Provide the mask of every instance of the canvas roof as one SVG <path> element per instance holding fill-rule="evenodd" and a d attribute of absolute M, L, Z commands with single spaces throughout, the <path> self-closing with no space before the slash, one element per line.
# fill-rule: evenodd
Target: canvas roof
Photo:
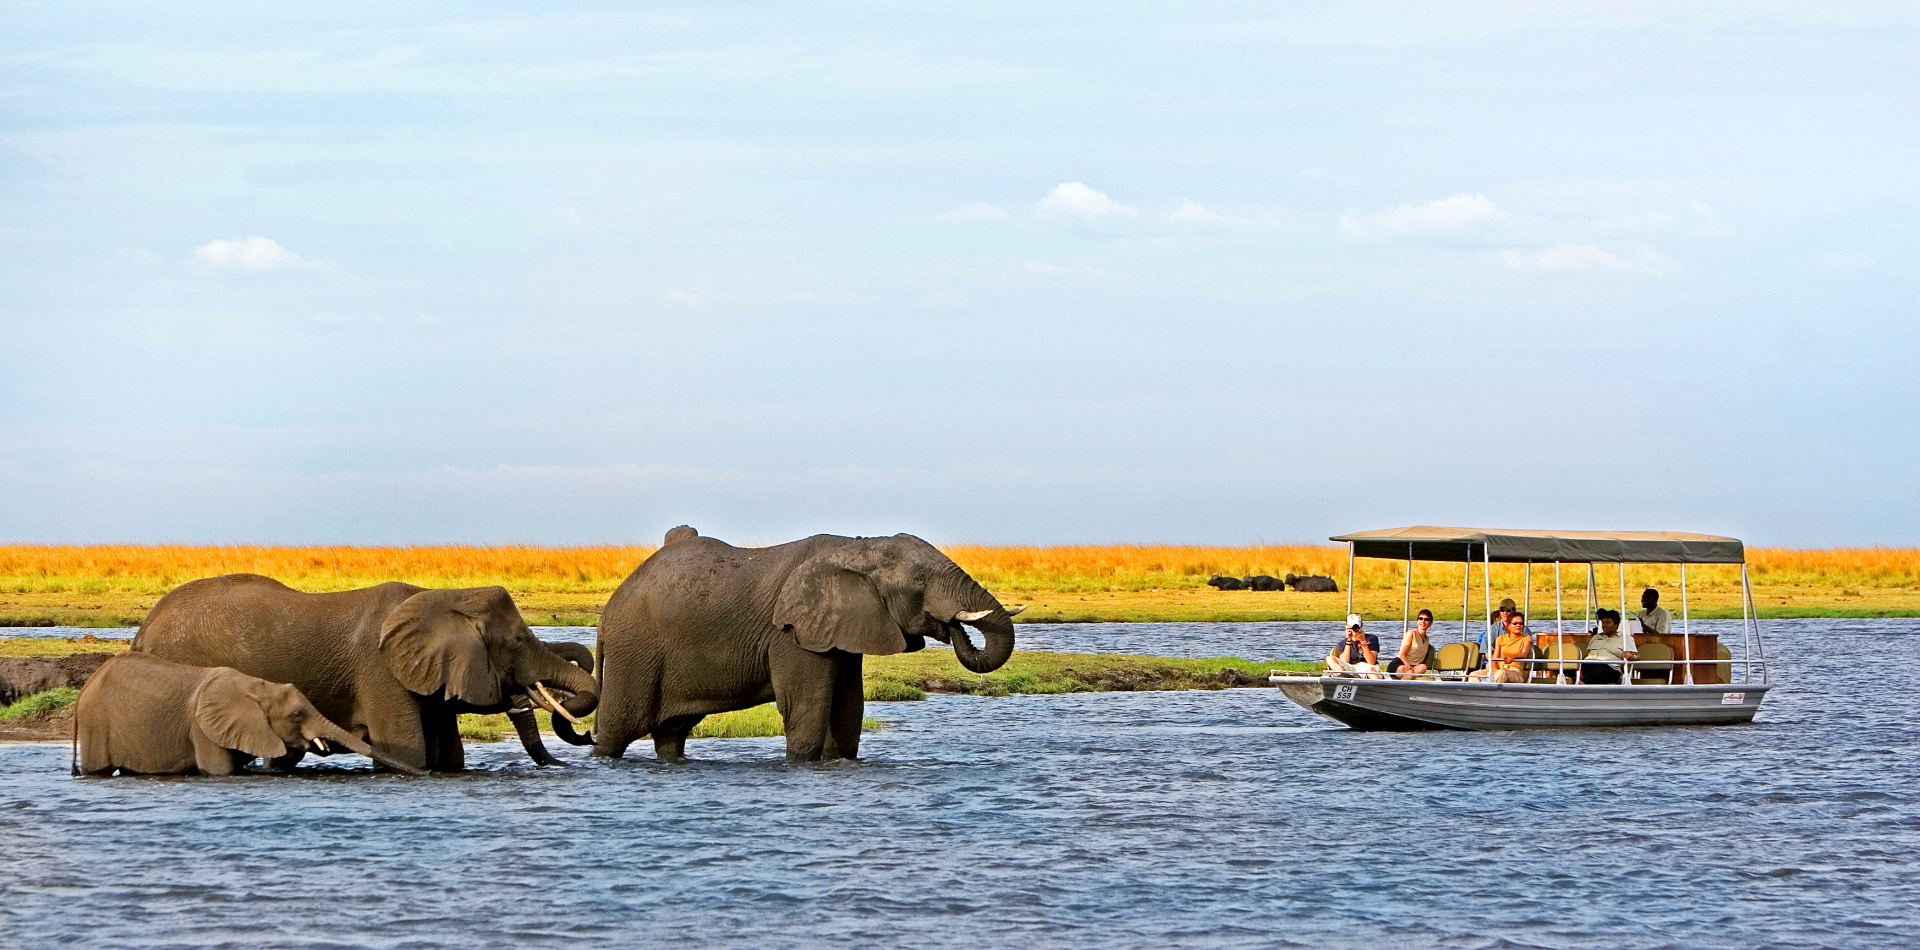
<path fill-rule="evenodd" d="M 1563 531 L 1425 526 L 1413 526 L 1352 533 L 1331 538 L 1335 541 L 1351 542 L 1356 557 L 1441 561 L 1486 560 L 1504 563 L 1527 562 L 1744 563 L 1744 543 L 1734 538 L 1676 532 Z"/>

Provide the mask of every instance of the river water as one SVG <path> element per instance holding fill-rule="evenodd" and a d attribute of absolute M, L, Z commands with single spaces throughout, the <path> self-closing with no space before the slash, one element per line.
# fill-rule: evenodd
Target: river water
<path fill-rule="evenodd" d="M 863 740 L 864 762 L 787 767 L 780 740 L 694 740 L 692 764 L 658 766 L 643 742 L 622 762 L 591 761 L 562 746 L 574 768 L 533 769 L 515 743 L 468 746 L 474 773 L 416 779 L 313 766 L 292 777 L 70 779 L 64 746 L 0 745 L 0 946 L 524 948 L 552 946 L 858 947 L 1910 947 L 1920 943 L 1915 670 L 1920 669 L 1920 620 L 1770 621 L 1775 687 L 1753 726 L 1503 733 L 1359 734 L 1315 718 L 1269 690 L 935 698 L 868 707 L 893 727 Z M 1330 624 L 1023 625 L 1022 647 L 1306 659 L 1339 635 Z M 1895 676 L 1851 675 L 1869 657 Z"/>

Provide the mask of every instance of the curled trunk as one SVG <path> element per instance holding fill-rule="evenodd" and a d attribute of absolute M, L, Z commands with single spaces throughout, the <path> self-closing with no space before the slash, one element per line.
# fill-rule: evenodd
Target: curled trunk
<path fill-rule="evenodd" d="M 997 670 L 1007 662 L 1014 649 L 1015 635 L 1011 616 L 993 595 L 955 565 L 944 581 L 928 589 L 927 610 L 950 624 L 952 646 L 959 662 L 970 671 L 983 674 Z M 965 626 L 973 626 L 979 630 L 984 640 L 984 646 L 976 649 Z"/>
<path fill-rule="evenodd" d="M 1012 621 L 1003 610 L 996 610 L 995 615 L 981 620 L 974 624 L 983 636 L 984 646 L 976 650 L 970 636 L 963 626 L 954 632 L 952 644 L 956 657 L 963 666 L 972 672 L 984 674 L 997 670 L 1007 662 L 1014 650 L 1015 638 Z"/>

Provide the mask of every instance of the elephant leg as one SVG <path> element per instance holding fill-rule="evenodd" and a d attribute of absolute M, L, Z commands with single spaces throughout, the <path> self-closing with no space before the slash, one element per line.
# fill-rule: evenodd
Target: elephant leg
<path fill-rule="evenodd" d="M 303 749 L 295 749 L 284 755 L 267 760 L 268 769 L 275 772 L 291 772 L 308 753 Z"/>
<path fill-rule="evenodd" d="M 685 760 L 684 745 L 690 733 L 704 717 L 703 715 L 683 715 L 668 719 L 655 726 L 652 733 L 657 761 L 663 762 L 679 762 Z"/>
<path fill-rule="evenodd" d="M 834 678 L 831 710 L 829 720 L 829 740 L 823 758 L 857 759 L 862 724 L 864 717 L 864 689 L 861 654 L 834 650 Z"/>
<path fill-rule="evenodd" d="M 770 658 L 776 705 L 784 721 L 787 747 L 787 759 L 790 763 L 816 761 L 824 756 L 829 740 L 829 726 L 836 686 L 836 661 L 833 657 L 807 651 L 795 644 L 790 647 L 776 649 Z"/>
<path fill-rule="evenodd" d="M 428 770 L 442 772 L 464 772 L 464 748 L 458 732 L 458 716 L 449 709 L 423 706 L 421 716 Z"/>

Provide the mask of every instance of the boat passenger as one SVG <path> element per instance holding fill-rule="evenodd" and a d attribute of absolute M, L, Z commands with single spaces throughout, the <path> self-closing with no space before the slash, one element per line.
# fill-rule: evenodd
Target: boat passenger
<path fill-rule="evenodd" d="M 1401 679 L 1410 679 L 1428 671 L 1425 661 L 1430 647 L 1429 632 L 1434 620 L 1432 612 L 1423 608 L 1417 615 L 1415 629 L 1405 632 L 1397 657 L 1388 661 L 1386 671 Z"/>
<path fill-rule="evenodd" d="M 1377 636 L 1365 633 L 1361 616 L 1356 613 L 1347 615 L 1346 637 L 1327 655 L 1327 669 L 1347 674 L 1356 674 L 1372 678 L 1379 678 L 1378 657 L 1379 644 Z"/>
<path fill-rule="evenodd" d="M 1639 655 L 1632 635 L 1620 629 L 1621 614 L 1614 610 L 1603 608 L 1597 612 L 1599 626 L 1586 645 L 1586 651 L 1579 669 L 1580 681 L 1585 684 L 1600 685 L 1620 685 L 1623 680 L 1623 661 L 1637 660 Z"/>
<path fill-rule="evenodd" d="M 1658 606 L 1659 590 L 1648 587 L 1643 593 L 1641 601 L 1643 609 L 1635 613 L 1641 623 L 1644 632 L 1661 635 L 1670 635 L 1672 628 L 1671 616 L 1668 611 Z"/>
<path fill-rule="evenodd" d="M 1519 610 L 1513 598 L 1502 598 L 1496 611 L 1490 618 L 1491 635 L 1496 638 L 1504 633 L 1509 618 Z M 1479 659 L 1475 669 L 1484 669 L 1491 652 L 1489 641 L 1489 628 L 1484 628 L 1475 635 L 1479 646 Z"/>
<path fill-rule="evenodd" d="M 1521 661 L 1532 656 L 1532 639 L 1525 631 L 1525 615 L 1516 611 L 1506 618 L 1506 631 L 1497 638 L 1491 653 L 1489 669 L 1471 674 L 1470 679 L 1480 679 L 1494 683 L 1525 683 L 1529 677 L 1526 668 Z"/>

